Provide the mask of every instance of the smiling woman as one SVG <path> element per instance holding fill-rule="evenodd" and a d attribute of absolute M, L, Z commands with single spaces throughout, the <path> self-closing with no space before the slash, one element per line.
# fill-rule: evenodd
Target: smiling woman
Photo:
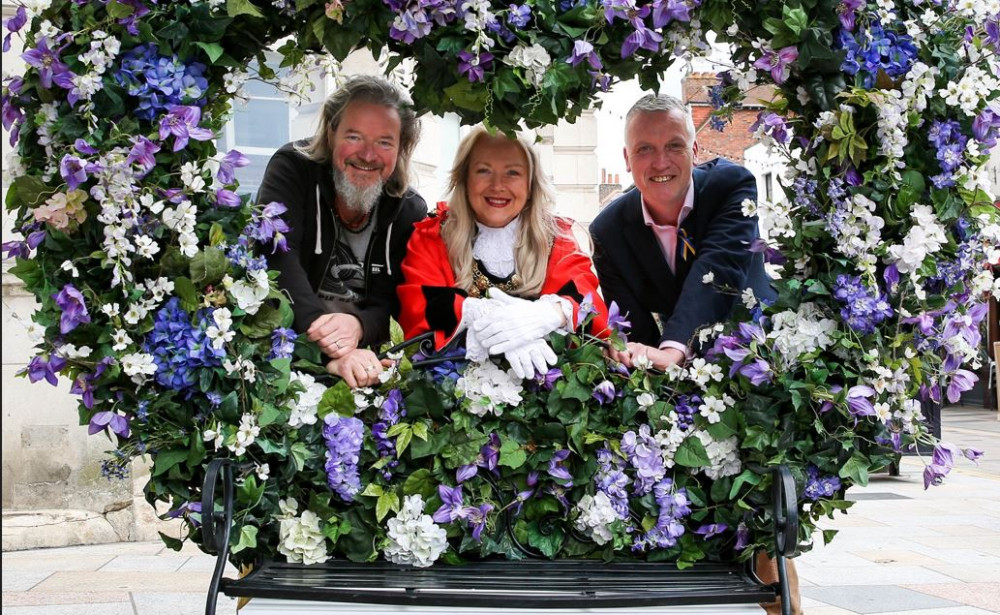
<path fill-rule="evenodd" d="M 15 274 L 38 301 L 36 353 L 23 373 L 32 381 L 68 379 L 80 399 L 79 420 L 115 443 L 103 471 L 118 477 L 137 455 L 153 460 L 145 495 L 186 520 L 190 539 L 203 541 L 199 493 L 210 460 L 223 456 L 238 464 L 232 558 L 242 562 L 280 553 L 290 560 L 320 561 L 334 554 L 424 563 L 515 553 L 492 532 L 511 510 L 515 534 L 548 557 L 673 559 L 681 563 L 772 549 L 769 467 L 787 464 L 799 487 L 800 539 L 806 549 L 818 519 L 850 506 L 845 493 L 915 442 L 937 446 L 924 479 L 937 484 L 961 455 L 974 459 L 978 451 L 935 442 L 922 419 L 920 399 L 957 401 L 978 368 L 984 293 L 1000 287 L 981 263 L 997 261 L 1000 226 L 982 165 L 1000 136 L 1000 22 L 996 2 L 731 2 L 727 0 L 586 0 L 458 3 L 417 0 L 192 0 L 185 2 L 52 0 L 18 7 L 4 34 L 24 38 L 25 74 L 4 76 L 2 119 L 17 153 L 7 162 L 9 219 L 23 237 L 3 245 Z M 589 260 L 572 240 L 569 224 L 552 216 L 543 174 L 531 145 L 475 129 L 454 168 L 450 206 L 415 229 L 408 253 L 403 228 L 424 216 L 424 202 L 407 190 L 406 173 L 419 113 L 457 113 L 467 125 L 484 122 L 506 134 L 579 116 L 602 90 L 634 75 L 650 90 L 676 56 L 700 53 L 708 30 L 733 47 L 732 65 L 710 90 L 718 128 L 752 84 L 775 87 L 753 128 L 792 168 L 775 202 L 744 201 L 731 215 L 764 211 L 770 223 L 752 250 L 766 254 L 780 275 L 774 304 L 734 287 L 744 307 L 735 319 L 696 333 L 708 352 L 669 374 L 622 370 L 576 330 L 584 322 L 597 334 L 608 328 Z M 240 151 L 218 152 L 216 142 L 253 58 L 264 81 L 275 77 L 265 60 L 272 43 L 288 71 L 303 69 L 321 48 L 340 59 L 361 46 L 388 54 L 390 69 L 404 63 L 412 79 L 409 97 L 375 78 L 344 84 L 328 103 L 352 129 L 329 120 L 309 143 L 289 144 L 274 154 L 256 205 L 239 196 L 234 173 L 250 160 Z M 433 330 L 439 345 L 464 326 L 474 361 L 455 360 L 418 374 L 405 359 L 386 370 L 356 345 L 389 338 L 395 292 L 380 293 L 379 316 L 331 318 L 323 299 L 277 290 L 349 287 L 358 269 L 331 268 L 332 254 L 358 255 L 350 237 L 370 232 L 378 242 L 363 266 L 373 289 L 393 288 L 405 271 L 403 324 L 409 332 Z M 691 130 L 673 125 L 675 135 L 647 135 L 653 160 L 632 149 L 628 164 L 666 192 L 682 186 Z M 384 181 L 383 197 L 364 221 L 340 207 L 344 229 L 332 214 L 334 167 L 361 192 Z M 373 125 L 355 122 L 349 103 L 360 84 L 378 91 Z M 344 362 L 340 375 L 376 390 L 324 384 L 321 351 Z M 406 552 L 414 536 L 433 537 L 434 552 Z M 505 483 L 516 499 L 498 499 L 490 484 Z M 610 306 L 607 314 L 618 329 L 630 319 Z M 722 276 L 710 271 L 689 284 L 711 284 Z"/>

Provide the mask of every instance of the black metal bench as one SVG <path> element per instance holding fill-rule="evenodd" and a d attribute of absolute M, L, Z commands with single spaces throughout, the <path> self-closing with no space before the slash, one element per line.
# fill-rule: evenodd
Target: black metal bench
<path fill-rule="evenodd" d="M 335 559 L 319 565 L 292 564 L 275 561 L 259 561 L 249 575 L 238 579 L 222 577 L 228 558 L 233 509 L 233 473 L 231 460 L 218 459 L 211 462 L 203 484 L 203 546 L 218 556 L 207 599 L 206 615 L 215 615 L 219 592 L 234 598 L 263 598 L 331 602 L 454 607 L 533 608 L 538 609 L 750 604 L 773 601 L 780 595 L 783 615 L 790 613 L 785 557 L 797 547 L 798 517 L 795 485 L 790 472 L 783 466 L 775 468 L 772 495 L 776 537 L 776 558 L 779 580 L 776 585 L 763 584 L 747 565 L 738 563 L 700 563 L 684 570 L 671 563 L 634 562 L 606 563 L 596 560 L 538 560 L 527 550 L 525 560 L 490 560 L 459 566 L 435 565 L 428 568 L 413 568 L 384 562 L 358 563 Z M 216 511 L 216 493 L 221 486 L 222 508 Z"/>

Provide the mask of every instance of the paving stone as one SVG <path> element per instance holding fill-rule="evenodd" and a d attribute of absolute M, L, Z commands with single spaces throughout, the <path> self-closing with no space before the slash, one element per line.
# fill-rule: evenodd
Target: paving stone
<path fill-rule="evenodd" d="M 884 613 L 895 611 L 911 612 L 921 609 L 962 606 L 958 603 L 931 596 L 924 593 L 894 586 L 880 585 L 870 586 L 850 586 L 803 588 L 802 593 L 806 596 L 846 610 L 850 612 L 863 614 Z"/>

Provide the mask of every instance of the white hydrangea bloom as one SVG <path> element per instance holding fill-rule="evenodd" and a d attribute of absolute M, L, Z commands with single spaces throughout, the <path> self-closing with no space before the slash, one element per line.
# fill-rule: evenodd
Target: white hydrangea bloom
<path fill-rule="evenodd" d="M 489 412 L 499 416 L 502 412 L 501 404 L 516 405 L 522 401 L 521 393 L 523 392 L 521 381 L 512 370 L 503 371 L 491 361 L 480 363 L 473 363 L 458 380 L 456 384 L 456 392 L 462 397 L 469 400 L 468 411 L 477 416 L 483 416 Z"/>
<path fill-rule="evenodd" d="M 738 455 L 739 445 L 737 435 L 720 441 L 713 439 L 707 431 L 697 430 L 693 434 L 702 442 L 711 464 L 703 469 L 706 476 L 713 480 L 738 474 L 742 471 L 742 465 Z"/>
<path fill-rule="evenodd" d="M 418 567 L 427 567 L 434 563 L 447 548 L 447 532 L 440 526 L 435 524 L 431 516 L 424 514 L 424 501 L 420 495 L 409 495 L 405 497 L 401 511 L 387 523 L 387 531 L 388 543 L 384 550 L 385 557 L 393 563 Z"/>
<path fill-rule="evenodd" d="M 248 280 L 237 280 L 230 285 L 229 291 L 241 309 L 251 315 L 256 313 L 262 305 L 270 292 L 270 281 L 265 270 L 254 270 L 249 272 L 247 276 Z"/>
<path fill-rule="evenodd" d="M 833 342 L 831 335 L 837 328 L 837 322 L 824 316 L 814 303 L 807 302 L 800 305 L 797 311 L 784 311 L 773 316 L 772 328 L 767 337 L 773 341 L 775 350 L 781 355 L 784 369 L 798 364 L 801 356 L 819 349 L 827 349 Z"/>
<path fill-rule="evenodd" d="M 290 382 L 300 382 L 306 389 L 298 393 L 287 405 L 290 411 L 288 423 L 292 428 L 300 428 L 306 425 L 311 425 L 316 423 L 318 419 L 318 406 L 326 389 L 324 385 L 317 383 L 312 375 L 295 371 L 290 373 Z"/>
<path fill-rule="evenodd" d="M 538 44 L 528 45 L 520 43 L 504 58 L 503 62 L 508 65 L 525 69 L 525 74 L 529 80 L 536 88 L 540 86 L 547 69 L 551 64 L 551 57 L 545 48 Z"/>
<path fill-rule="evenodd" d="M 577 504 L 575 508 L 577 516 L 574 522 L 576 529 L 593 540 L 597 545 L 605 545 L 613 539 L 613 534 L 607 526 L 619 519 L 610 499 L 604 492 L 599 491 L 593 496 L 588 494 L 583 496 Z"/>
<path fill-rule="evenodd" d="M 900 273 L 907 274 L 916 273 L 923 262 L 926 258 L 938 252 L 948 241 L 945 228 L 937 221 L 937 217 L 932 207 L 927 205 L 915 205 L 911 212 L 911 219 L 915 222 L 905 237 L 902 245 L 889 246 L 888 250 L 890 261 L 895 263 Z"/>
<path fill-rule="evenodd" d="M 278 551 L 291 563 L 315 564 L 327 561 L 330 557 L 326 550 L 325 537 L 320 527 L 320 517 L 311 511 L 305 510 L 300 517 L 293 516 L 298 504 L 293 500 L 283 500 L 278 504 L 285 515 L 279 520 L 279 542 Z"/>

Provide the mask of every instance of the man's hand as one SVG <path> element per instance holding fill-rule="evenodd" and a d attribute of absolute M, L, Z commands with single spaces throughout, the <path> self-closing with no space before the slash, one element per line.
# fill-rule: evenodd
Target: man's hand
<path fill-rule="evenodd" d="M 635 342 L 629 342 L 625 351 L 610 349 L 607 352 L 608 357 L 623 364 L 629 368 L 635 368 L 636 360 L 645 357 L 653 368 L 660 370 L 665 370 L 674 365 L 682 365 L 686 359 L 685 353 L 679 349 L 671 348 L 660 349 Z"/>
<path fill-rule="evenodd" d="M 336 314 L 332 313 L 323 315 L 315 319 L 306 331 L 308 339 L 317 343 L 324 354 L 334 359 L 339 359 L 357 348 L 363 333 L 361 321 L 355 316 L 348 314 Z"/>
<path fill-rule="evenodd" d="M 326 366 L 328 372 L 342 378 L 352 388 L 379 385 L 379 375 L 394 362 L 389 359 L 379 360 L 373 351 L 366 349 L 355 349 L 347 352 L 340 358 L 329 361 Z"/>

